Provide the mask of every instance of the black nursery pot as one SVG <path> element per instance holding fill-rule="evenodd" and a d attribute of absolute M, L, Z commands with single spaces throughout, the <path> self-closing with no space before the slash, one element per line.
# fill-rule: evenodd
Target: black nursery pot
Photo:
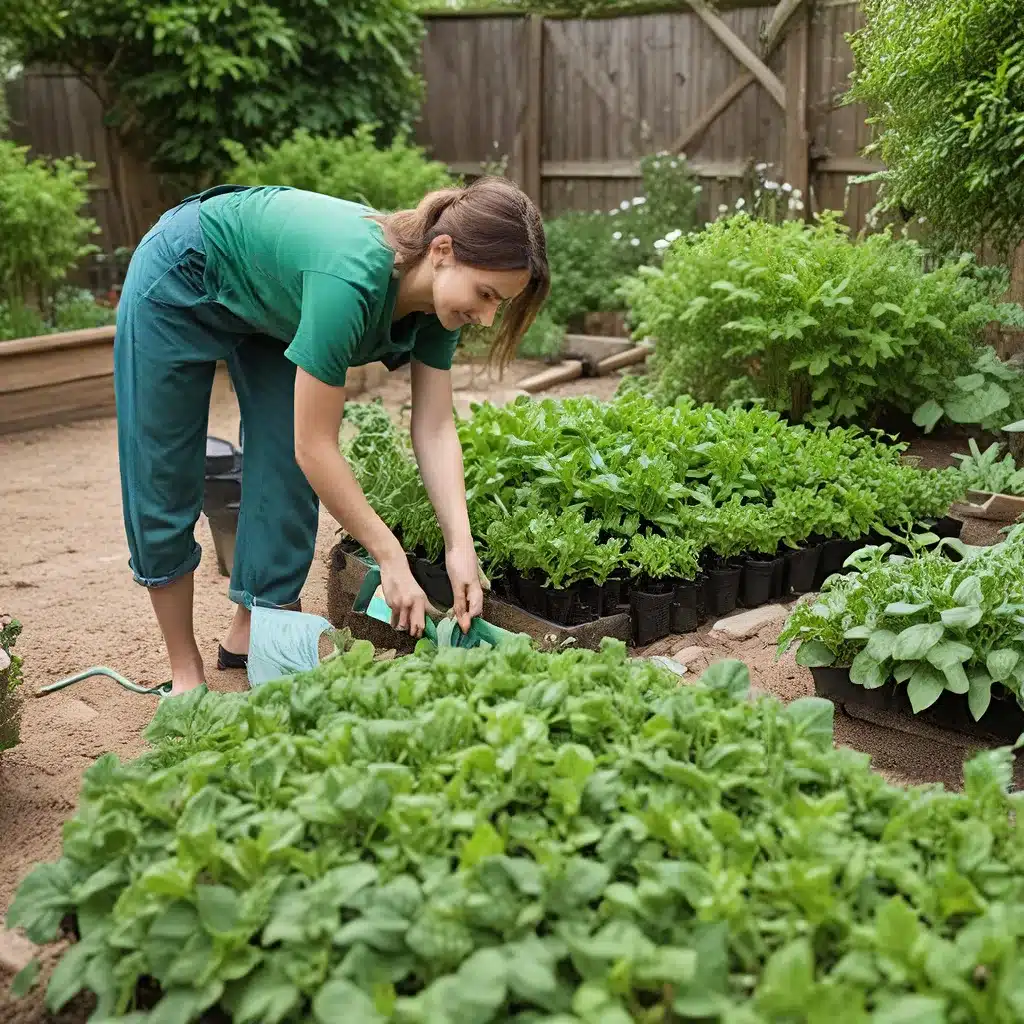
<path fill-rule="evenodd" d="M 962 533 L 964 522 L 947 515 L 939 519 L 932 527 L 932 531 L 941 538 L 959 538 Z"/>
<path fill-rule="evenodd" d="M 517 583 L 517 594 L 520 605 L 529 613 L 543 617 L 547 615 L 545 591 L 536 572 L 532 572 L 526 575 L 521 575 Z"/>
<path fill-rule="evenodd" d="M 597 584 L 592 581 L 587 581 L 578 585 L 577 589 L 578 597 L 573 621 L 578 624 L 600 618 L 603 613 L 605 591 L 604 587 Z"/>
<path fill-rule="evenodd" d="M 706 610 L 709 616 L 718 617 L 729 614 L 735 610 L 737 605 L 741 579 L 743 570 L 740 566 L 707 570 L 706 601 Z"/>
<path fill-rule="evenodd" d="M 786 591 L 799 595 L 812 592 L 814 588 L 815 580 L 822 552 L 822 545 L 818 544 L 807 548 L 802 548 L 789 552 L 785 557 Z"/>
<path fill-rule="evenodd" d="M 707 579 L 705 575 L 701 574 L 695 579 L 696 612 L 698 625 L 705 623 L 708 617 L 707 608 Z"/>
<path fill-rule="evenodd" d="M 788 592 L 788 587 L 786 586 L 785 563 L 785 555 L 780 553 L 773 561 L 773 565 L 771 581 L 771 599 L 775 600 L 784 597 Z"/>
<path fill-rule="evenodd" d="M 759 607 L 771 600 L 773 580 L 776 572 L 776 562 L 782 560 L 764 560 L 748 559 L 742 571 L 739 601 L 747 608 L 754 608 Z"/>
<path fill-rule="evenodd" d="M 826 579 L 833 575 L 844 572 L 843 565 L 847 558 L 863 546 L 861 542 L 842 539 L 828 540 L 823 546 L 819 563 L 815 578 L 815 584 L 814 589 L 819 589 Z"/>
<path fill-rule="evenodd" d="M 413 575 L 433 604 L 437 607 L 443 609 L 451 608 L 454 603 L 454 596 L 450 580 L 445 565 L 431 562 L 424 558 L 417 558 L 411 565 Z"/>
<path fill-rule="evenodd" d="M 675 588 L 670 609 L 670 632 L 679 635 L 696 631 L 698 624 L 698 614 L 697 610 L 698 596 L 698 588 L 695 581 L 680 581 Z"/>
<path fill-rule="evenodd" d="M 671 607 L 675 592 L 671 589 L 656 594 L 634 589 L 630 595 L 630 601 L 634 641 L 637 646 L 645 646 L 663 638 L 670 634 Z"/>
<path fill-rule="evenodd" d="M 573 621 L 573 615 L 577 600 L 577 589 L 575 585 L 567 588 L 543 588 L 546 601 L 547 616 L 549 620 L 560 625 L 570 625 Z"/>

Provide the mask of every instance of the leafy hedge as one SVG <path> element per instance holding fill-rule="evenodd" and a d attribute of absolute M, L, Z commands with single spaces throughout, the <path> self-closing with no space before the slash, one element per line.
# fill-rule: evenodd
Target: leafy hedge
<path fill-rule="evenodd" d="M 230 180 L 244 185 L 283 185 L 318 192 L 361 203 L 381 211 L 415 207 L 427 192 L 451 185 L 453 180 L 442 163 L 428 159 L 423 148 L 412 144 L 404 134 L 396 136 L 387 147 L 379 147 L 376 140 L 378 125 L 360 125 L 350 135 L 339 138 L 314 136 L 302 128 L 278 146 L 264 145 L 250 154 L 238 143 L 225 143 L 225 148 L 235 164 L 229 173 Z"/>
<path fill-rule="evenodd" d="M 1015 527 L 1004 543 L 990 548 L 961 548 L 964 559 L 956 564 L 941 552 L 925 553 L 914 559 L 886 558 L 883 548 L 869 549 L 854 557 L 855 571 L 827 582 L 818 601 L 797 605 L 780 638 L 780 652 L 799 642 L 797 662 L 811 666 L 851 666 L 850 680 L 867 688 L 877 688 L 892 680 L 905 684 L 915 713 L 932 705 L 945 690 L 966 695 L 975 720 L 983 717 L 993 696 L 1014 699 L 1024 709 L 1024 525 Z"/>
<path fill-rule="evenodd" d="M 780 544 L 794 547 L 813 537 L 859 539 L 878 529 L 900 536 L 925 519 L 940 517 L 966 489 L 957 469 L 922 471 L 900 463 L 905 444 L 887 444 L 854 428 L 828 430 L 789 425 L 763 408 L 721 410 L 684 399 L 665 409 L 634 389 L 605 404 L 590 398 L 535 401 L 524 397 L 502 408 L 485 403 L 459 423 L 471 524 L 485 564 L 494 572 L 511 561 L 521 572 L 539 568 L 557 588 L 585 578 L 600 582 L 618 568 L 659 577 L 688 575 L 677 570 L 694 566 L 699 555 L 728 558 L 747 553 L 774 553 Z M 358 431 L 343 448 L 372 506 L 410 549 L 435 559 L 443 550 L 443 538 L 405 437 L 396 429 L 380 405 L 347 405 L 346 418 Z"/>
<path fill-rule="evenodd" d="M 999 429 L 1024 414 L 1024 374 L 998 360 L 983 339 L 983 329 L 992 321 L 1024 325 L 1024 309 L 996 300 L 1007 284 L 1003 276 L 978 270 L 969 254 L 927 270 L 926 251 L 912 240 L 896 239 L 888 230 L 855 243 L 831 213 L 810 226 L 796 220 L 775 224 L 739 212 L 672 243 L 661 267 L 642 268 L 624 289 L 637 334 L 654 337 L 657 346 L 649 364 L 653 392 L 664 403 L 688 394 L 701 401 L 727 402 L 730 398 L 761 398 L 773 409 L 815 422 L 872 422 L 878 414 L 895 408 L 929 429 L 942 419 Z"/>
<path fill-rule="evenodd" d="M 895 788 L 870 770 L 867 756 L 832 745 L 832 705 L 819 699 L 746 701 L 748 671 L 736 661 L 718 664 L 692 686 L 608 641 L 600 652 L 536 653 L 523 638 L 494 650 L 434 650 L 425 642 L 409 657 L 376 664 L 366 643 L 294 679 L 267 684 L 250 695 L 205 693 L 163 702 L 146 734 L 152 749 L 127 765 L 108 754 L 87 771 L 59 862 L 39 865 L 20 886 L 7 920 L 38 943 L 53 940 L 65 915 L 75 914 L 81 937 L 64 955 L 49 983 L 47 1002 L 55 1010 L 86 987 L 99 997 L 95 1020 L 186 1024 L 214 1006 L 236 1024 L 355 1024 L 628 1024 L 633 1021 L 807 1024 L 1010 1024 L 1024 1016 L 1024 846 L 1020 839 L 1021 795 L 1009 795 L 1011 753 L 988 751 L 965 765 L 965 793 Z M 163 995 L 149 1016 L 132 1005 L 142 982 Z"/>

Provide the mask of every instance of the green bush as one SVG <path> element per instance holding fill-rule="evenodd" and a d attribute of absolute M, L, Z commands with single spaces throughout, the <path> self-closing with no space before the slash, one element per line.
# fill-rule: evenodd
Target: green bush
<path fill-rule="evenodd" d="M 229 173 L 232 181 L 247 185 L 286 185 L 362 203 L 382 212 L 414 207 L 428 191 L 452 185 L 453 180 L 442 163 L 428 159 L 423 149 L 409 142 L 404 135 L 397 136 L 387 148 L 378 148 L 375 140 L 377 125 L 361 125 L 350 135 L 339 138 L 315 136 L 302 128 L 279 146 L 263 146 L 251 155 L 238 143 L 229 142 L 224 144 L 235 165 Z"/>
<path fill-rule="evenodd" d="M 98 303 L 88 290 L 64 287 L 57 291 L 46 316 L 35 308 L 18 305 L 10 305 L 0 302 L 0 341 L 110 325 L 116 323 L 116 308 Z"/>
<path fill-rule="evenodd" d="M 15 8 L 14 16 L 0 14 L 19 58 L 26 62 L 66 65 L 81 71 L 103 98 L 108 122 L 122 131 L 159 170 L 183 175 L 192 183 L 222 179 L 228 163 L 221 140 L 235 140 L 247 149 L 283 143 L 300 127 L 315 135 L 345 135 L 362 124 L 379 123 L 381 143 L 412 129 L 422 100 L 424 83 L 417 72 L 424 26 L 409 0 L 233 0 L 3 0 Z"/>
<path fill-rule="evenodd" d="M 661 665 L 628 656 L 623 643 L 543 655 L 521 637 L 491 650 L 437 649 L 425 641 L 408 657 L 378 662 L 366 641 L 310 671 L 242 694 L 199 691 L 162 703 L 147 731 L 148 751 L 128 764 L 107 753 L 88 769 L 57 862 L 39 864 L 20 885 L 6 922 L 39 944 L 53 941 L 70 914 L 80 931 L 50 977 L 45 1002 L 55 1014 L 83 989 L 96 994 L 95 1021 L 182 1024 L 208 1017 L 238 1024 L 618 1024 L 708 1022 L 727 1024 L 1011 1024 L 1024 1016 L 1024 867 L 1020 794 L 1010 792 L 1014 756 L 1008 748 L 976 754 L 964 767 L 964 792 L 896 787 L 871 770 L 868 756 L 833 743 L 833 704 L 820 698 L 752 699 L 747 668 L 734 660 L 716 664 L 689 686 Z M 28 988 L 37 963 L 16 984 Z M 140 985 L 155 1009 L 135 999 Z"/>
<path fill-rule="evenodd" d="M 873 147 L 886 165 L 881 194 L 883 208 L 902 206 L 925 218 L 947 243 L 971 247 L 985 239 L 1012 247 L 1024 239 L 1024 178 L 1021 155 L 1024 151 L 1024 20 L 1019 0 L 863 0 L 864 24 L 851 38 L 855 65 L 847 101 L 866 104 L 878 135 Z"/>
<path fill-rule="evenodd" d="M 888 408 L 916 415 L 919 423 L 931 429 L 940 418 L 997 428 L 1018 417 L 1024 384 L 1020 373 L 997 360 L 981 333 L 989 322 L 1021 323 L 1024 309 L 995 301 L 1005 286 L 1005 276 L 978 272 L 969 254 L 926 270 L 926 253 L 917 243 L 882 232 L 855 243 L 831 212 L 811 226 L 795 220 L 775 224 L 739 212 L 673 243 L 660 267 L 643 268 L 624 288 L 636 330 L 657 340 L 649 366 L 651 387 L 659 400 L 670 404 L 681 394 L 716 403 L 757 398 L 775 410 L 814 421 L 868 421 Z"/>
<path fill-rule="evenodd" d="M 0 752 L 16 746 L 20 739 L 20 726 L 22 706 L 22 693 L 20 688 L 23 682 L 22 671 L 23 659 L 12 650 L 23 628 L 17 619 L 10 619 L 0 626 L 0 650 L 4 654 L 3 662 L 10 661 L 6 668 L 0 667 Z"/>
<path fill-rule="evenodd" d="M 48 161 L 27 158 L 28 148 L 0 139 L 0 303 L 5 303 L 16 317 L 21 310 L 35 308 L 44 318 L 53 315 L 53 303 L 58 285 L 81 258 L 98 250 L 86 240 L 99 231 L 95 221 L 82 212 L 88 200 L 85 186 L 90 165 L 75 158 Z"/>

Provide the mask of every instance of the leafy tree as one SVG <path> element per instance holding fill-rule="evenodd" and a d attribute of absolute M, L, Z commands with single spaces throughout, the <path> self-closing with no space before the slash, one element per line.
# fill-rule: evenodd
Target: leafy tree
<path fill-rule="evenodd" d="M 135 140 L 158 169 L 211 180 L 230 163 L 221 141 L 233 140 L 248 148 L 282 142 L 300 127 L 318 135 L 344 135 L 364 123 L 379 123 L 382 143 L 410 128 L 422 97 L 422 81 L 416 69 L 424 26 L 408 0 L 194 0 L 35 0 L 3 0 L 13 5 L 0 16 L 0 35 L 8 35 L 23 61 L 70 65 L 90 83 L 102 99 L 109 122 Z"/>
<path fill-rule="evenodd" d="M 882 201 L 886 208 L 901 207 L 927 219 L 948 244 L 972 246 L 983 239 L 1009 248 L 1024 240 L 1024 18 L 1019 0 L 861 0 L 867 23 L 850 38 L 856 64 L 846 102 L 865 102 L 879 133 L 873 147 L 884 162 Z"/>

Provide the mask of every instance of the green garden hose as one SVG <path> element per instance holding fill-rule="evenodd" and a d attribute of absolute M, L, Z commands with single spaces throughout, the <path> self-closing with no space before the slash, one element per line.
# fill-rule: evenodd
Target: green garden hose
<path fill-rule="evenodd" d="M 35 693 L 36 698 L 47 695 L 94 676 L 105 676 L 113 680 L 124 688 L 141 695 L 165 696 L 170 693 L 172 683 L 167 682 L 155 687 L 144 687 L 127 679 L 108 667 L 102 666 L 94 666 L 83 671 L 42 688 Z"/>

